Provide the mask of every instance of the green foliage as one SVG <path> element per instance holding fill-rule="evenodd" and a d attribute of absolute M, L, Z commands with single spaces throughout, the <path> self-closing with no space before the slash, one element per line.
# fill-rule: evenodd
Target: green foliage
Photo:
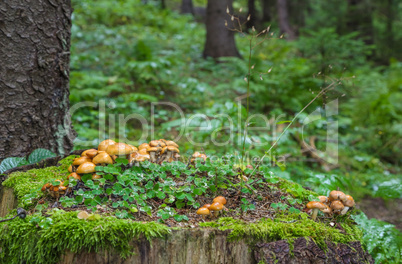
<path fill-rule="evenodd" d="M 166 226 L 153 222 L 134 222 L 127 220 L 123 220 L 112 217 L 105 217 L 92 221 L 81 220 L 77 218 L 77 212 L 65 212 L 61 210 L 55 209 L 50 212 L 50 216 L 44 217 L 38 215 L 28 216 L 25 220 L 18 219 L 8 222 L 0 223 L 0 246 L 2 250 L 0 253 L 0 262 L 3 263 L 57 263 L 66 250 L 74 252 L 79 252 L 83 250 L 98 252 L 102 250 L 110 250 L 119 252 L 123 259 L 133 254 L 132 247 L 129 243 L 133 238 L 145 237 L 150 243 L 152 238 L 161 237 L 170 233 L 170 229 Z"/>
<path fill-rule="evenodd" d="M 34 150 L 27 158 L 21 157 L 10 157 L 3 160 L 0 164 L 0 173 L 2 173 L 10 169 L 21 166 L 31 164 L 37 163 L 44 159 L 57 156 L 54 153 L 46 149 L 42 149 L 41 148 Z"/>
<path fill-rule="evenodd" d="M 375 219 L 368 219 L 364 213 L 353 216 L 353 219 L 358 223 L 358 227 L 363 231 L 363 235 L 362 240 L 364 244 L 367 248 L 370 253 L 375 259 L 377 263 L 401 263 L 402 259 L 402 233 L 394 227 L 395 226 L 379 220 Z"/>

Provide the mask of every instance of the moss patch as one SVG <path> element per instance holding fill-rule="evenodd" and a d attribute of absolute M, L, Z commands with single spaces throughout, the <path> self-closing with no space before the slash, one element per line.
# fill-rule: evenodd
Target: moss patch
<path fill-rule="evenodd" d="M 311 237 L 321 249 L 327 249 L 326 241 L 331 241 L 335 243 L 342 243 L 346 244 L 352 241 L 357 241 L 362 239 L 362 232 L 354 225 L 345 221 L 344 223 L 340 224 L 342 228 L 341 230 L 324 223 L 315 222 L 306 213 L 292 214 L 279 216 L 273 220 L 271 219 L 263 219 L 256 223 L 246 223 L 240 220 L 236 220 L 232 218 L 221 218 L 214 222 L 201 223 L 200 226 L 217 228 L 221 230 L 232 230 L 228 237 L 229 241 L 237 241 L 241 239 L 245 239 L 251 245 L 261 241 L 270 242 L 284 239 L 288 240 L 290 246 L 295 239 L 301 237 Z"/>
<path fill-rule="evenodd" d="M 67 249 L 73 252 L 79 252 L 83 250 L 94 251 L 98 252 L 102 249 L 119 251 L 123 259 L 133 253 L 129 243 L 132 239 L 144 235 L 149 241 L 155 237 L 161 237 L 171 232 L 167 226 L 153 222 L 134 222 L 130 220 L 117 219 L 114 217 L 104 217 L 98 220 L 92 221 L 81 220 L 77 218 L 77 212 L 67 212 L 60 210 L 53 210 L 50 217 L 34 216 L 28 216 L 25 220 L 18 219 L 8 222 L 0 223 L 0 263 L 56 263 Z"/>
<path fill-rule="evenodd" d="M 9 175 L 9 177 L 2 184 L 7 187 L 13 188 L 16 195 L 18 199 L 18 206 L 26 208 L 30 207 L 35 199 L 40 198 L 43 194 L 40 190 L 43 185 L 44 184 L 52 179 L 65 179 L 69 174 L 67 170 L 70 165 L 72 161 L 76 156 L 72 155 L 67 157 L 59 162 L 62 166 L 54 166 L 41 169 L 33 169 L 26 172 L 15 172 Z"/>

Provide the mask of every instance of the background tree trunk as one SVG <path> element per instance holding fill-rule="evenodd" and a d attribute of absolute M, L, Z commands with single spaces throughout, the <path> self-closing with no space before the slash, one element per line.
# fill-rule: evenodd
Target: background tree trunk
<path fill-rule="evenodd" d="M 206 37 L 206 41 L 203 54 L 204 57 L 211 57 L 215 58 L 232 56 L 241 57 L 236 47 L 234 36 L 234 32 L 230 31 L 225 25 L 225 20 L 228 21 L 229 27 L 232 23 L 231 18 L 226 12 L 226 8 L 229 7 L 231 13 L 233 13 L 232 4 L 233 0 L 208 0 L 207 9 L 206 28 L 207 32 Z"/>
<path fill-rule="evenodd" d="M 192 0 L 182 0 L 181 7 L 181 13 L 184 14 L 193 14 L 194 16 L 194 11 L 193 4 Z"/>
<path fill-rule="evenodd" d="M 287 6 L 287 1 L 285 0 L 277 0 L 278 15 L 279 21 L 279 25 L 281 32 L 286 34 L 287 39 L 292 40 L 293 40 L 297 37 L 296 36 L 294 32 L 290 26 L 289 21 L 288 11 Z"/>
<path fill-rule="evenodd" d="M 17 0 L 0 1 L 0 125 L 0 160 L 10 156 L 24 156 L 38 148 L 46 148 L 58 154 L 62 154 L 72 149 L 74 136 L 70 121 L 69 111 L 69 58 L 71 18 L 72 9 L 70 0 L 32 0 L 28 2 Z"/>
<path fill-rule="evenodd" d="M 365 1 L 359 0 L 348 0 L 348 9 L 346 19 L 346 25 L 348 32 L 353 32 L 358 31 L 366 44 L 373 44 L 374 40 L 373 17 L 372 19 L 373 8 L 370 3 Z"/>
<path fill-rule="evenodd" d="M 271 0 L 262 0 L 262 22 L 270 22 L 272 18 L 271 15 L 271 10 L 273 3 L 273 1 Z"/>
<path fill-rule="evenodd" d="M 255 25 L 257 18 L 257 14 L 255 4 L 255 0 L 248 0 L 248 14 L 246 15 L 250 15 L 250 19 L 247 23 L 247 28 L 251 29 Z"/>

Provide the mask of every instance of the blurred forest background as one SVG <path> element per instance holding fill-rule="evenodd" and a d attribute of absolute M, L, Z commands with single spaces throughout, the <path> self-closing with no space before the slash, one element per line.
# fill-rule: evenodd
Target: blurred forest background
<path fill-rule="evenodd" d="M 234 120 L 235 138 L 241 135 L 247 113 L 244 99 L 238 104 L 238 98 L 247 94 L 247 84 L 244 80 L 248 71 L 249 36 L 253 25 L 258 32 L 270 26 L 271 36 L 253 50 L 252 57 L 255 72 L 268 73 L 261 76 L 257 74 L 250 77 L 250 114 L 263 114 L 276 129 L 257 130 L 252 127 L 266 127 L 263 118 L 254 118 L 246 139 L 246 149 L 251 157 L 263 155 L 292 118 L 319 93 L 331 84 L 335 87 L 319 98 L 302 113 L 283 137 L 274 151 L 276 157 L 287 157 L 285 165 L 279 163 L 272 157 L 272 171 L 281 177 L 293 180 L 324 194 L 337 187 L 353 195 L 368 216 L 391 222 L 402 230 L 401 213 L 402 184 L 400 166 L 402 92 L 402 2 L 395 0 L 351 0 L 347 1 L 329 0 L 287 0 L 242 0 L 233 2 L 233 13 L 245 22 L 249 12 L 253 15 L 243 30 L 244 34 L 235 34 L 236 45 L 241 57 L 228 57 L 218 64 L 214 59 L 202 57 L 206 36 L 205 21 L 207 0 L 188 1 L 92 0 L 72 0 L 73 12 L 70 95 L 71 105 L 84 101 L 97 102 L 104 100 L 107 109 L 106 116 L 100 116 L 107 124 L 106 137 L 123 135 L 134 144 L 139 144 L 143 129 L 150 129 L 134 119 L 123 129 L 111 121 L 119 115 L 139 114 L 151 122 L 151 102 L 171 102 L 177 104 L 187 117 L 197 114 L 207 115 L 191 119 L 185 130 L 185 135 L 193 141 L 208 143 L 203 147 L 196 147 L 184 137 L 179 141 L 183 155 L 203 150 L 209 155 L 233 155 L 242 148 L 223 128 L 217 134 L 217 142 L 232 142 L 223 146 L 217 146 L 211 142 L 211 132 L 229 125 L 228 119 L 218 114 L 228 114 Z M 99 143 L 99 115 L 102 111 L 99 107 L 82 107 L 73 113 L 73 125 L 78 134 L 75 149 L 93 147 Z M 339 163 L 333 166 L 302 146 L 301 127 L 306 116 L 316 110 L 322 114 L 321 118 L 304 128 L 304 140 L 323 152 L 330 142 L 326 142 L 327 121 L 337 121 L 339 126 Z M 180 113 L 168 106 L 157 106 L 154 113 L 155 123 L 155 138 L 173 138 L 180 133 L 181 125 Z M 324 105 L 337 99 L 340 113 L 326 118 Z M 398 232 L 382 222 L 371 223 L 386 228 L 388 232 Z M 255 142 L 270 143 L 262 147 L 256 146 Z M 83 145 L 83 141 L 91 141 L 91 146 Z M 237 117 L 239 112 L 242 116 L 242 122 Z"/>

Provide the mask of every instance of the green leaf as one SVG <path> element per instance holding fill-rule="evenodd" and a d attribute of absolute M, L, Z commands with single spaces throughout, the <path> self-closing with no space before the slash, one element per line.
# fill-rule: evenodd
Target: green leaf
<path fill-rule="evenodd" d="M 166 196 L 164 192 L 160 191 L 157 191 L 156 194 L 157 197 L 162 200 L 163 198 L 164 200 Z"/>
<path fill-rule="evenodd" d="M 280 121 L 275 124 L 278 124 L 291 123 L 291 120 L 288 120 L 284 121 Z"/>
<path fill-rule="evenodd" d="M 35 150 L 29 155 L 28 159 L 28 163 L 33 164 L 33 163 L 37 163 L 44 159 L 57 156 L 56 155 L 56 154 L 46 149 L 40 148 Z"/>
<path fill-rule="evenodd" d="M 26 165 L 27 163 L 26 159 L 23 157 L 11 157 L 3 160 L 0 165 L 0 173 L 2 173 L 8 170 L 19 166 Z"/>

